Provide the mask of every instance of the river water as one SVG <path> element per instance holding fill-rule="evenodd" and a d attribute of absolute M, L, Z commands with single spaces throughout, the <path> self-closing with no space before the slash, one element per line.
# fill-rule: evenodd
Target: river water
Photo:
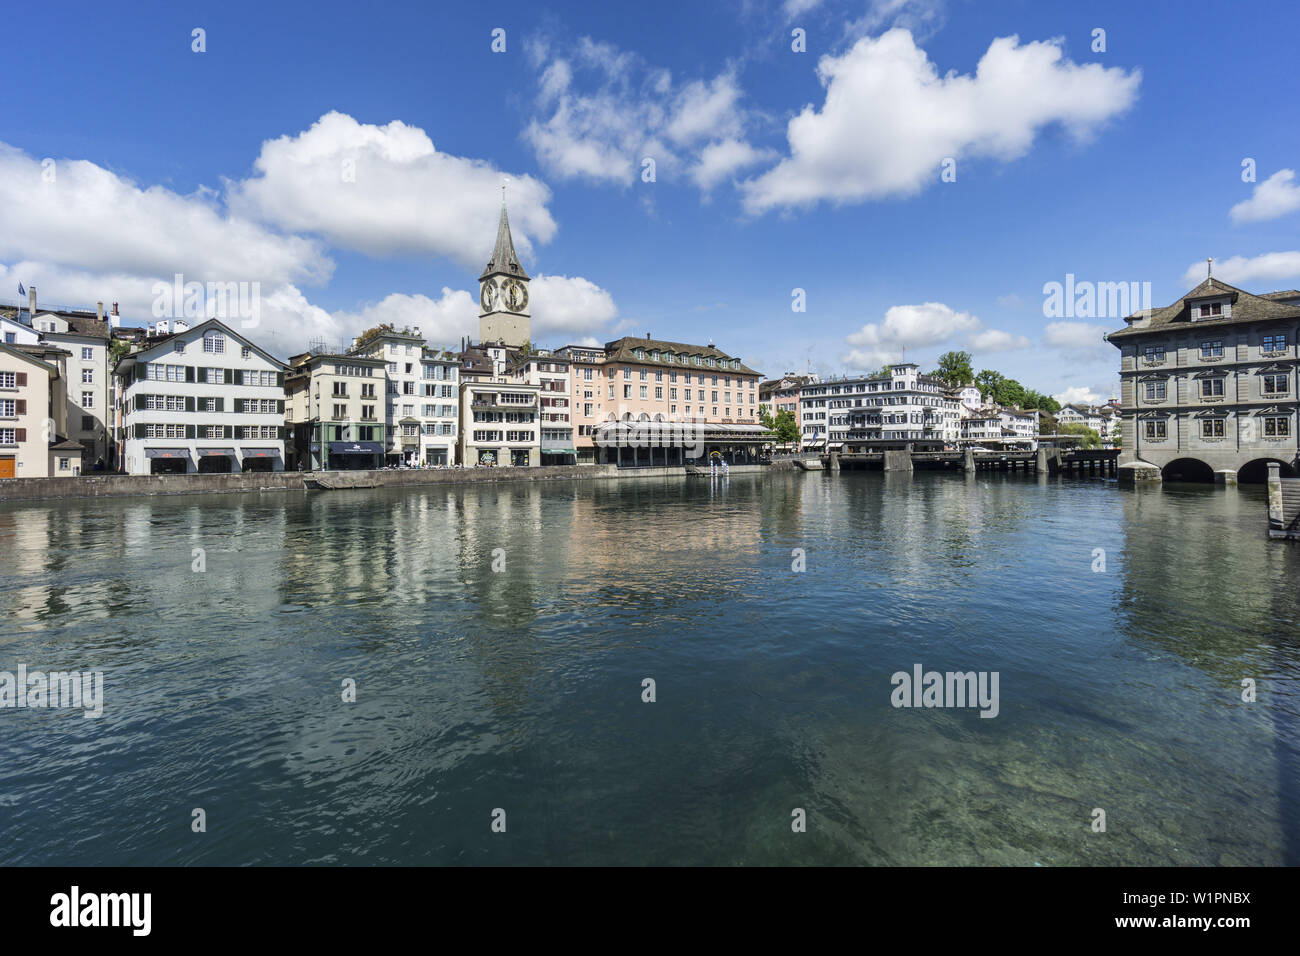
<path fill-rule="evenodd" d="M 1263 489 L 1183 486 L 1121 491 L 1113 482 L 1015 475 L 842 473 L 670 478 L 0 504 L 0 669 L 102 671 L 103 716 L 89 720 L 77 709 L 0 708 L 0 864 L 849 864 L 1188 865 L 1300 863 L 1300 548 L 1266 540 Z M 893 707 L 893 673 L 923 671 L 998 673 L 998 716 L 984 719 L 976 707 Z"/>

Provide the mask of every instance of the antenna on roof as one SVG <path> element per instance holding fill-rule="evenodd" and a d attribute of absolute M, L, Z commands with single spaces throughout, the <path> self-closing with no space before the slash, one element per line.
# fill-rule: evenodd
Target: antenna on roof
<path fill-rule="evenodd" d="M 1207 278 L 1212 278 L 1212 264 L 1213 262 L 1212 257 L 1207 257 Z"/>

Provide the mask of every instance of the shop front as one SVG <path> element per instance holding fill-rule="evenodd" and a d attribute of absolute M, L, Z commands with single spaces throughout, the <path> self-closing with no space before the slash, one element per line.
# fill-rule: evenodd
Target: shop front
<path fill-rule="evenodd" d="M 366 441 L 356 442 L 327 442 L 328 458 L 325 466 L 325 470 L 373 470 L 383 467 L 385 456 L 383 445 L 378 442 Z"/>
<path fill-rule="evenodd" d="M 189 472 L 190 456 L 187 448 L 145 448 L 145 454 L 150 464 L 150 474 L 185 474 Z"/>
<path fill-rule="evenodd" d="M 237 459 L 234 448 L 217 448 L 199 447 L 197 451 L 198 459 L 198 472 L 202 474 L 211 474 L 230 473 L 236 470 Z"/>
<path fill-rule="evenodd" d="M 726 462 L 729 466 L 758 465 L 763 449 L 774 441 L 775 434 L 762 426 L 724 423 L 620 421 L 603 423 L 595 427 L 593 436 L 599 462 L 625 467 L 661 467 L 693 465 L 707 468 L 711 462 Z"/>
<path fill-rule="evenodd" d="M 241 448 L 241 471 L 246 472 L 272 472 L 283 469 L 276 466 L 280 464 L 281 454 L 279 449 L 271 447 L 265 448 Z"/>

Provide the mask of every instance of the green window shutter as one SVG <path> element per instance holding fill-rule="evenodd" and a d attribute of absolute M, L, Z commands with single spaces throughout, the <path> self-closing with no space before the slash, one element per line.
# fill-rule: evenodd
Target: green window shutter
<path fill-rule="evenodd" d="M 192 396 L 185 396 L 185 411 L 191 413 L 195 411 L 195 398 Z"/>
<path fill-rule="evenodd" d="M 196 380 L 196 368 L 191 366 L 185 366 L 185 381 L 188 383 L 194 383 Z"/>
<path fill-rule="evenodd" d="M 145 397 L 142 393 L 135 396 L 134 409 L 138 411 L 144 409 L 145 405 Z"/>
<path fill-rule="evenodd" d="M 217 397 L 215 401 L 216 403 L 216 412 L 224 412 L 224 399 L 221 397 Z"/>
<path fill-rule="evenodd" d="M 235 440 L 242 440 L 244 437 L 244 426 L 233 426 L 234 430 L 234 436 L 233 436 Z"/>
<path fill-rule="evenodd" d="M 282 426 L 278 428 L 279 441 L 284 441 L 286 437 L 287 429 Z"/>
<path fill-rule="evenodd" d="M 135 425 L 135 437 L 138 439 L 142 439 L 146 437 L 146 426 L 140 422 Z"/>
<path fill-rule="evenodd" d="M 229 368 L 224 370 L 224 383 L 229 385 L 234 383 L 234 370 Z"/>
<path fill-rule="evenodd" d="M 196 436 L 196 428 L 193 424 L 185 426 L 186 438 L 189 439 L 194 439 Z"/>
<path fill-rule="evenodd" d="M 277 402 L 277 411 L 279 414 L 283 414 L 285 409 L 285 403 L 282 399 Z"/>
<path fill-rule="evenodd" d="M 283 387 L 284 381 L 284 372 L 276 372 L 276 383 L 277 387 Z"/>

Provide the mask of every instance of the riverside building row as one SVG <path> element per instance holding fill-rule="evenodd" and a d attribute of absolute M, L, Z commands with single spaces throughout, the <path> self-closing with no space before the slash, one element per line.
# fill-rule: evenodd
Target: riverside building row
<path fill-rule="evenodd" d="M 4 318 L 5 348 L 0 355 L 0 478 L 79 473 L 86 455 L 96 452 L 104 469 L 135 475 L 464 466 L 488 467 L 612 463 L 627 467 L 680 464 L 706 458 L 752 463 L 771 435 L 758 422 L 758 373 L 718 347 L 628 336 L 598 346 L 570 345 L 551 350 L 532 346 L 528 275 L 515 253 L 504 202 L 492 256 L 480 277 L 479 342 L 461 341 L 459 352 L 429 346 L 419 329 L 380 324 L 345 345 L 329 348 L 320 343 L 284 362 L 220 319 L 165 319 L 140 328 L 122 328 L 117 317 L 94 328 L 81 321 L 94 313 L 36 311 Z M 82 417 L 93 409 L 103 416 L 103 425 Z M 80 423 L 92 444 L 75 441 Z"/>
<path fill-rule="evenodd" d="M 1038 411 L 983 404 L 979 389 L 969 385 L 954 389 L 938 378 L 921 373 L 917 364 L 902 363 L 892 366 L 887 374 L 839 377 L 823 380 L 816 376 L 788 373 L 784 378 L 762 383 L 760 404 L 769 415 L 787 411 L 794 415 L 800 430 L 799 451 L 858 453 L 871 450 L 952 446 L 966 444 L 1000 448 L 1037 449 L 1040 427 Z"/>

